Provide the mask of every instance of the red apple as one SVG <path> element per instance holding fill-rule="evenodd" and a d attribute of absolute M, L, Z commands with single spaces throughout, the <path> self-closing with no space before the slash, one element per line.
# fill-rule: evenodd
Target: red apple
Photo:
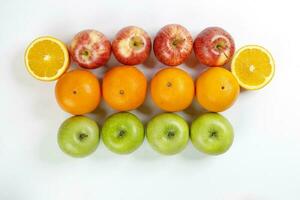
<path fill-rule="evenodd" d="M 135 65 L 143 63 L 149 56 L 151 51 L 151 39 L 149 35 L 142 29 L 138 27 L 134 26 L 129 26 L 120 30 L 115 37 L 115 38 L 112 43 L 112 48 L 114 55 L 119 62 L 125 65 Z"/>
<path fill-rule="evenodd" d="M 230 34 L 223 29 L 218 27 L 210 27 L 203 30 L 203 31 L 199 33 L 194 42 L 194 52 L 200 63 L 212 67 L 222 66 L 230 61 L 233 55 L 235 50 L 235 46 L 234 41 Z"/>
<path fill-rule="evenodd" d="M 191 35 L 188 30 L 184 27 L 180 25 L 176 24 L 170 24 L 165 26 L 157 33 L 157 34 L 154 40 L 154 47 L 153 45 L 155 55 L 160 62 L 166 65 L 170 66 L 174 66 L 182 64 L 189 56 L 191 54 L 193 46 L 193 40 Z"/>
<path fill-rule="evenodd" d="M 106 64 L 110 57 L 111 53 L 111 46 L 110 42 L 104 34 L 95 30 L 85 30 L 76 34 L 72 40 L 69 50 L 70 50 L 70 54 L 73 60 L 79 65 L 84 68 L 90 69 L 94 69 L 102 66 Z"/>

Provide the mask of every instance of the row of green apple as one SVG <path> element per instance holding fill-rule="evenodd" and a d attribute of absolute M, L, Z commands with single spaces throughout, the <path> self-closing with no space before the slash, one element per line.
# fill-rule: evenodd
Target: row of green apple
<path fill-rule="evenodd" d="M 139 118 L 133 114 L 128 112 L 122 112 L 111 115 L 104 122 L 101 132 L 97 122 L 85 116 L 73 116 L 64 121 L 59 129 L 58 136 L 58 143 L 62 151 L 71 156 L 76 157 L 84 157 L 94 152 L 99 143 L 100 137 L 100 131 L 103 142 L 107 148 L 113 152 L 120 154 L 128 154 L 136 150 L 143 143 L 145 135 L 151 147 L 156 151 L 165 155 L 173 155 L 182 151 L 187 144 L 190 138 L 195 148 L 205 153 L 212 155 L 222 154 L 228 150 L 232 144 L 234 135 L 232 126 L 226 118 L 217 113 L 207 113 L 200 116 L 192 122 L 191 126 L 180 116 L 174 113 L 165 113 L 157 115 L 150 120 L 145 129 Z"/>

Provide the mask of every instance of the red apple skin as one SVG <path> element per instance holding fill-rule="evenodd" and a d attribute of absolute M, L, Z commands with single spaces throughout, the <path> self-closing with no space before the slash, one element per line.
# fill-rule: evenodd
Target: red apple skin
<path fill-rule="evenodd" d="M 73 60 L 80 66 L 87 69 L 94 69 L 102 66 L 106 64 L 110 57 L 111 53 L 111 46 L 110 42 L 106 36 L 102 33 L 95 30 L 88 29 L 90 30 L 85 30 L 80 32 L 76 34 L 72 40 L 69 48 L 70 54 Z"/>
<path fill-rule="evenodd" d="M 223 29 L 219 27 L 208 27 L 198 34 L 198 35 L 194 41 L 194 46 L 193 44 L 194 52 L 200 63 L 201 63 L 210 67 L 215 67 L 222 66 L 229 62 L 231 59 L 235 51 L 235 45 L 234 41 L 232 37 L 228 32 Z"/>
<path fill-rule="evenodd" d="M 147 32 L 140 28 L 135 26 L 129 26 L 120 30 L 116 35 L 112 43 L 112 50 L 114 54 L 114 55 L 119 62 L 125 65 L 135 65 L 143 63 L 149 56 L 151 51 L 151 39 Z"/>
<path fill-rule="evenodd" d="M 176 66 L 182 64 L 190 55 L 192 51 L 193 45 L 193 39 L 191 35 L 188 30 L 184 27 L 180 25 L 176 24 L 169 24 L 160 29 L 160 30 L 157 34 L 154 40 L 154 46 L 153 44 L 154 53 L 158 60 L 162 63 L 169 66 Z"/>

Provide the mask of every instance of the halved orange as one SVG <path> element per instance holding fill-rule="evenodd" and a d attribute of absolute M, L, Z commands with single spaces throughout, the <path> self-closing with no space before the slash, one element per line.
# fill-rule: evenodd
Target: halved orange
<path fill-rule="evenodd" d="M 274 75 L 275 69 L 274 59 L 270 53 L 264 48 L 260 46 L 254 45 L 247 45 L 238 50 L 234 56 L 232 60 L 231 66 L 231 70 L 233 74 L 238 81 L 241 87 L 251 90 L 256 90 L 261 88 L 268 84 L 272 79 Z"/>
<path fill-rule="evenodd" d="M 69 54 L 66 45 L 61 41 L 57 39 L 50 36 L 44 36 L 36 39 L 30 43 L 25 52 L 25 61 L 26 67 L 30 74 L 34 77 L 39 80 L 46 81 L 52 81 L 57 79 L 68 69 L 69 65 Z"/>

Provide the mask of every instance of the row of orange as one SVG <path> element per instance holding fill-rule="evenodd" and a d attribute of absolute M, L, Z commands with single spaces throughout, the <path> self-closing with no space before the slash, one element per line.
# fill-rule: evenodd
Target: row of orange
<path fill-rule="evenodd" d="M 117 66 L 106 72 L 103 78 L 101 86 L 99 81 L 95 75 L 88 71 L 82 70 L 75 70 L 65 73 L 57 82 L 55 90 L 57 101 L 61 108 L 70 113 L 76 115 L 81 115 L 91 112 L 97 108 L 101 100 L 102 96 L 107 104 L 112 108 L 118 111 L 126 111 L 135 109 L 142 105 L 146 97 L 147 89 L 147 79 L 143 73 L 137 68 L 133 66 Z M 199 76 L 195 83 L 190 75 L 182 69 L 173 67 L 169 67 L 161 70 L 155 74 L 151 81 L 150 86 L 151 96 L 153 101 L 160 109 L 171 112 L 180 111 L 185 109 L 191 104 L 195 94 L 200 105 L 209 111 L 216 112 L 224 111 L 232 105 L 238 97 L 240 89 L 238 82 L 234 77 L 231 72 L 223 68 L 218 67 L 210 68 Z"/>

